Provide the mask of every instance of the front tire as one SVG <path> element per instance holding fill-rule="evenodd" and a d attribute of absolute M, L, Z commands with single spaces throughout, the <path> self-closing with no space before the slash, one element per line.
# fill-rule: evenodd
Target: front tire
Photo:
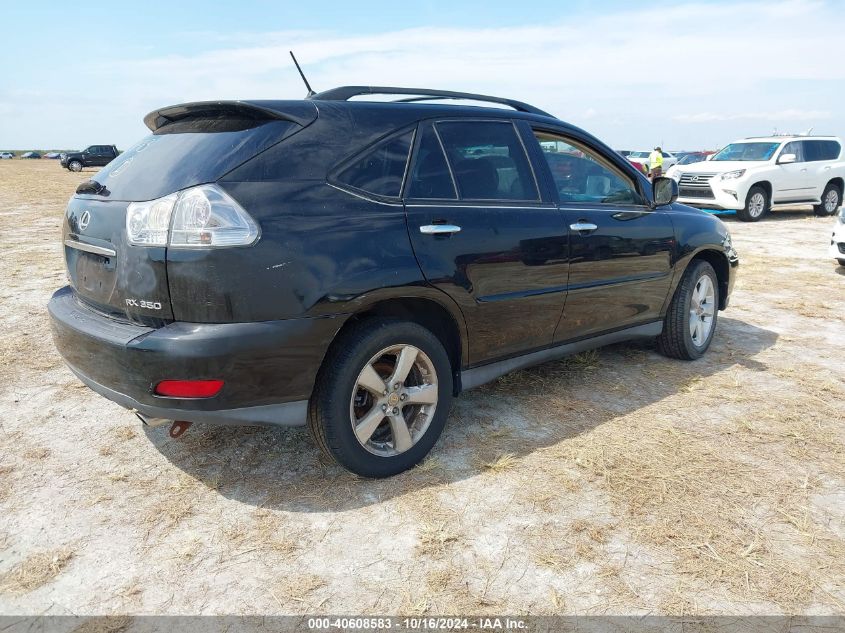
<path fill-rule="evenodd" d="M 829 216 L 834 215 L 836 211 L 839 207 L 842 201 L 842 194 L 838 186 L 833 183 L 828 183 L 823 193 L 821 200 L 821 204 L 814 207 L 815 216 Z"/>
<path fill-rule="evenodd" d="M 751 187 L 747 195 L 745 206 L 736 213 L 739 219 L 746 222 L 755 222 L 761 219 L 769 211 L 769 198 L 765 189 L 758 185 Z"/>
<path fill-rule="evenodd" d="M 79 172 L 81 171 L 83 166 L 81 162 L 79 161 L 73 160 L 75 161 L 71 161 L 68 165 L 68 169 L 73 172 Z"/>
<path fill-rule="evenodd" d="M 309 406 L 309 427 L 317 443 L 326 455 L 346 469 L 360 476 L 374 478 L 388 477 L 412 468 L 428 454 L 442 433 L 450 409 L 453 387 L 451 363 L 442 344 L 430 331 L 415 323 L 391 319 L 370 319 L 354 325 L 338 339 L 323 363 Z"/>
<path fill-rule="evenodd" d="M 706 261 L 696 260 L 687 268 L 671 302 L 665 318 L 663 331 L 657 340 L 660 352 L 668 357 L 686 360 L 695 360 L 703 356 L 709 347 L 715 331 L 718 317 L 719 293 L 718 279 L 712 266 Z"/>

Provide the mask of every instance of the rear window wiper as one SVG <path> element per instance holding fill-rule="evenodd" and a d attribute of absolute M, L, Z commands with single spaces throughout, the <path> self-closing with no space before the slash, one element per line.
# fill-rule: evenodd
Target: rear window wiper
<path fill-rule="evenodd" d="M 102 184 L 92 179 L 90 179 L 83 182 L 77 187 L 76 192 L 78 194 L 89 194 L 98 195 L 107 193 L 105 185 Z"/>

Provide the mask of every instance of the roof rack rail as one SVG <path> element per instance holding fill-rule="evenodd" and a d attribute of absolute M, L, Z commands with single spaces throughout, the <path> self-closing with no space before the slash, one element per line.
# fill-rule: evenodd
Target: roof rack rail
<path fill-rule="evenodd" d="M 526 103 L 510 99 L 478 94 L 450 91 L 415 88 L 380 86 L 343 86 L 315 94 L 307 99 L 346 101 L 353 97 L 363 95 L 414 95 L 414 97 L 400 100 L 399 102 L 412 102 L 445 99 L 451 99 L 470 100 L 502 104 L 510 107 L 517 111 L 551 117 L 552 115 Z"/>

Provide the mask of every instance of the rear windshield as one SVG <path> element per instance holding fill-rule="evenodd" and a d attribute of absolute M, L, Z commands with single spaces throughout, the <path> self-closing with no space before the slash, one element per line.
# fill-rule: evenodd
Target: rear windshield
<path fill-rule="evenodd" d="M 92 178 L 105 186 L 111 199 L 137 201 L 154 199 L 191 186 L 215 181 L 236 167 L 279 141 L 296 123 L 278 120 L 264 121 L 233 119 L 201 119 L 174 123 L 163 127 L 145 138 L 120 155 Z"/>

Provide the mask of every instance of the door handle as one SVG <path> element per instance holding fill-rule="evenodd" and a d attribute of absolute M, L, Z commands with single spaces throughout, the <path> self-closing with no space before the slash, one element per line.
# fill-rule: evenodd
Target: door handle
<path fill-rule="evenodd" d="M 431 225 L 424 225 L 419 227 L 420 232 L 423 234 L 430 235 L 453 234 L 461 231 L 461 227 L 456 225 L 446 224 L 433 224 Z"/>
<path fill-rule="evenodd" d="M 598 226 L 596 224 L 580 221 L 570 225 L 570 229 L 573 231 L 584 232 L 588 232 L 597 230 Z"/>

